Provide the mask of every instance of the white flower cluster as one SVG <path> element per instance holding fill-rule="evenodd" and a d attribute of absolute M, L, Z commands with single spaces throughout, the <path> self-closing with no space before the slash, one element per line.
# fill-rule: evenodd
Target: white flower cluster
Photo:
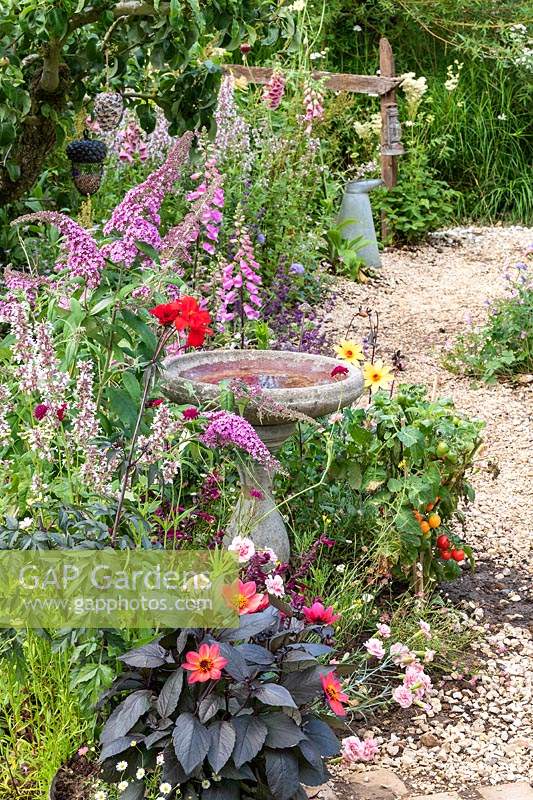
<path fill-rule="evenodd" d="M 456 59 L 452 64 L 448 65 L 447 70 L 447 79 L 444 84 L 447 91 L 452 92 L 456 89 L 459 83 L 460 78 L 460 74 L 464 64 Z"/>
<path fill-rule="evenodd" d="M 423 76 L 416 78 L 414 72 L 408 72 L 400 76 L 402 80 L 400 85 L 406 95 L 408 115 L 410 119 L 414 119 L 423 95 L 427 92 L 427 79 Z"/>
<path fill-rule="evenodd" d="M 354 124 L 354 128 L 357 135 L 364 140 L 369 140 L 373 138 L 381 136 L 381 127 L 382 125 L 381 114 L 378 112 L 369 117 L 368 121 L 362 122 L 356 121 Z"/>
<path fill-rule="evenodd" d="M 533 72 L 533 38 L 529 35 L 527 27 L 523 24 L 517 23 L 505 30 L 502 36 L 509 51 L 508 64 L 514 66 L 524 69 L 529 72 Z"/>

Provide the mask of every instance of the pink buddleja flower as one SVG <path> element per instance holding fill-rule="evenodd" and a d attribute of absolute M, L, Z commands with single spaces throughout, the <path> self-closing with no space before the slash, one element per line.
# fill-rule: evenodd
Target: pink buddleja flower
<path fill-rule="evenodd" d="M 145 181 L 129 190 L 123 200 L 114 210 L 108 222 L 104 226 L 103 231 L 106 236 L 117 232 L 123 234 L 122 241 L 112 242 L 103 246 L 102 251 L 105 256 L 130 266 L 139 251 L 134 245 L 136 239 L 143 241 L 158 250 L 162 245 L 158 230 L 161 221 L 159 212 L 163 201 L 181 175 L 181 170 L 188 159 L 193 137 L 192 132 L 186 132 L 171 149 L 165 162 L 156 170 L 149 175 Z"/>
<path fill-rule="evenodd" d="M 81 278 L 86 284 L 88 288 L 94 288 L 99 285 L 102 271 L 105 265 L 104 257 L 90 233 L 65 214 L 49 211 L 43 211 L 18 217 L 12 224 L 23 224 L 35 222 L 47 222 L 55 226 L 60 232 L 63 238 L 62 245 L 63 255 L 66 259 L 66 265 L 59 261 L 56 265 L 56 269 L 62 269 L 65 265 L 72 277 Z"/>
<path fill-rule="evenodd" d="M 304 86 L 304 97 L 303 97 L 305 112 L 304 120 L 307 124 L 305 130 L 307 134 L 311 133 L 314 121 L 323 117 L 324 111 L 323 104 L 323 94 L 316 84 L 314 85 L 309 82 Z"/>
<path fill-rule="evenodd" d="M 370 762 L 379 751 L 379 747 L 375 739 L 370 737 L 363 740 L 356 736 L 350 736 L 342 740 L 341 752 L 345 762 L 350 763 L 355 763 L 359 761 Z"/>
<path fill-rule="evenodd" d="M 219 322 L 224 323 L 233 320 L 240 311 L 249 319 L 259 320 L 259 310 L 263 304 L 259 294 L 259 290 L 262 280 L 259 274 L 260 266 L 255 258 L 253 244 L 248 230 L 244 224 L 244 218 L 238 211 L 235 222 L 235 234 L 230 241 L 236 248 L 234 257 L 222 266 L 221 283 L 218 294 L 221 303 L 217 316 Z"/>
<path fill-rule="evenodd" d="M 385 650 L 382 643 L 379 639 L 375 638 L 371 638 L 364 643 L 368 653 L 373 656 L 379 659 L 383 658 L 385 654 Z"/>
<path fill-rule="evenodd" d="M 247 537 L 235 536 L 228 548 L 228 550 L 236 553 L 239 563 L 248 563 L 255 553 L 255 546 L 252 540 Z"/>
<path fill-rule="evenodd" d="M 219 411 L 215 412 L 209 412 L 204 415 L 208 419 L 208 424 L 200 438 L 204 445 L 214 449 L 226 446 L 234 446 L 246 452 L 256 461 L 267 469 L 273 471 L 280 468 L 279 462 L 273 457 L 252 426 L 242 417 L 226 411 Z"/>
<path fill-rule="evenodd" d="M 28 304 L 33 307 L 37 298 L 39 288 L 49 283 L 47 278 L 39 275 L 35 276 L 18 271 L 6 268 L 4 272 L 4 281 L 9 291 L 7 294 L 4 302 L 8 303 L 16 299 L 18 294 L 18 296 L 22 295 Z"/>
<path fill-rule="evenodd" d="M 413 703 L 415 698 L 410 690 L 406 686 L 401 685 L 395 689 L 392 694 L 394 700 L 403 708 L 409 708 Z"/>
<path fill-rule="evenodd" d="M 264 103 L 272 110 L 276 110 L 280 106 L 285 90 L 285 81 L 284 77 L 281 73 L 274 71 L 268 83 L 265 85 L 262 98 Z"/>
<path fill-rule="evenodd" d="M 389 626 L 387 624 L 383 623 L 379 623 L 377 626 L 377 631 L 379 635 L 386 639 L 391 637 L 391 630 Z"/>

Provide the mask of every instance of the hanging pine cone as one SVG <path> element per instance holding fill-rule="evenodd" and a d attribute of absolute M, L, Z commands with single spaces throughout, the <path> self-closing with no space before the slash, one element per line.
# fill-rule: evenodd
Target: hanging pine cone
<path fill-rule="evenodd" d="M 103 132 L 111 132 L 117 128 L 122 117 L 124 107 L 122 97 L 119 93 L 104 92 L 99 94 L 95 97 L 94 104 L 94 115 L 100 127 Z"/>
<path fill-rule="evenodd" d="M 93 140 L 89 139 L 87 132 L 84 132 L 84 138 L 70 142 L 66 149 L 67 156 L 73 164 L 91 164 L 102 163 L 106 156 L 107 148 L 104 142 L 97 140 Z"/>

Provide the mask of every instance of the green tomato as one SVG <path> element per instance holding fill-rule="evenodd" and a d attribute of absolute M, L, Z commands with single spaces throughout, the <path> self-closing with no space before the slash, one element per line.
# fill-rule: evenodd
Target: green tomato
<path fill-rule="evenodd" d="M 437 446 L 436 451 L 438 456 L 442 458 L 442 457 L 446 456 L 449 452 L 449 445 L 444 441 L 440 441 Z"/>
<path fill-rule="evenodd" d="M 449 462 L 454 465 L 458 463 L 458 457 L 456 453 L 452 451 L 448 452 L 446 457 Z"/>

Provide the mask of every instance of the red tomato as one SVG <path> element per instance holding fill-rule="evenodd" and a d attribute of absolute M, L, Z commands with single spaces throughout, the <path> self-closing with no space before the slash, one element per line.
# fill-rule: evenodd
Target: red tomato
<path fill-rule="evenodd" d="M 463 550 L 461 549 L 452 549 L 451 554 L 452 558 L 457 562 L 463 561 L 465 558 L 465 554 Z"/>
<path fill-rule="evenodd" d="M 446 535 L 442 534 L 443 535 L 438 536 L 436 540 L 437 547 L 442 550 L 444 550 L 448 549 L 450 545 L 450 541 Z"/>
<path fill-rule="evenodd" d="M 447 561 L 448 560 L 452 559 L 452 553 L 453 552 L 448 549 L 443 549 L 440 554 L 442 559 Z"/>

